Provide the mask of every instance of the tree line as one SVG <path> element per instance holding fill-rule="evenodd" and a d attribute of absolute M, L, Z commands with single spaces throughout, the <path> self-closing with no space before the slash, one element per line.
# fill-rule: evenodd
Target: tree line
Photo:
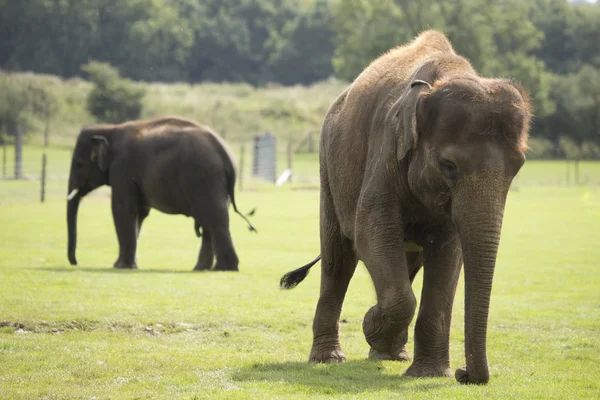
<path fill-rule="evenodd" d="M 351 81 L 370 61 L 394 46 L 408 42 L 422 30 L 431 28 L 444 30 L 459 53 L 467 57 L 483 75 L 511 77 L 521 82 L 532 95 L 536 115 L 532 132 L 555 148 L 555 156 L 565 156 L 565 140 L 580 153 L 591 152 L 589 145 L 600 143 L 600 3 L 570 2 L 562 0 L 423 0 L 22 0 L 0 2 L 0 68 L 10 71 L 30 71 L 69 77 L 87 75 L 82 66 L 93 60 L 114 65 L 123 77 L 139 81 L 188 82 L 246 82 L 259 87 L 273 82 L 284 85 L 307 84 L 333 77 Z"/>

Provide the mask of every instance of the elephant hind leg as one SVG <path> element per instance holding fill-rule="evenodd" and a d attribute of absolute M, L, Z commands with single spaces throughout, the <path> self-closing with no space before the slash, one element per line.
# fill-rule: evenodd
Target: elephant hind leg
<path fill-rule="evenodd" d="M 202 236 L 202 241 L 198 259 L 194 271 L 208 271 L 212 269 L 214 260 L 213 240 L 212 239 L 211 234 L 208 230 L 204 229 Z"/>
<path fill-rule="evenodd" d="M 352 241 L 343 236 L 336 216 L 328 189 L 325 186 L 322 190 L 321 229 L 321 289 L 313 324 L 313 342 L 309 360 L 313 362 L 333 362 L 345 360 L 345 355 L 341 348 L 339 337 L 339 320 L 344 299 L 351 279 L 354 273 L 358 260 Z"/>
<path fill-rule="evenodd" d="M 229 215 L 226 208 L 223 208 L 222 212 L 216 214 L 211 225 L 204 228 L 209 231 L 213 242 L 213 247 L 216 258 L 216 263 L 212 271 L 239 271 L 239 260 L 236 252 L 233 243 L 229 228 Z"/>
<path fill-rule="evenodd" d="M 232 241 L 228 226 L 218 228 L 211 232 L 214 243 L 214 250 L 216 254 L 216 263 L 213 269 L 215 271 L 239 271 L 239 260 Z"/>
<path fill-rule="evenodd" d="M 212 271 L 239 271 L 239 260 L 235 250 L 230 232 L 230 225 L 228 205 L 228 199 L 224 190 L 218 190 L 217 182 L 203 182 L 203 185 L 197 184 L 196 189 L 207 185 L 215 189 L 208 192 L 195 192 L 192 197 L 195 201 L 191 210 L 191 214 L 195 221 L 195 229 L 197 235 L 201 233 L 203 240 L 198 262 L 195 269 L 210 269 L 209 265 L 212 266 Z M 216 261 L 213 267 L 213 261 L 216 257 Z M 200 232 L 200 227 L 204 231 Z"/>

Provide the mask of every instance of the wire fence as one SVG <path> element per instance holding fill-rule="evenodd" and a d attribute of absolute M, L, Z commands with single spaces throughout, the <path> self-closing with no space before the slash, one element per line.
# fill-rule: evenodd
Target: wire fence
<path fill-rule="evenodd" d="M 11 145 L 0 145 L 0 205 L 57 200 L 65 198 L 72 154 L 72 148 L 62 146 L 61 148 L 24 145 L 22 155 L 22 179 L 15 180 L 15 146 Z M 238 164 L 238 173 L 237 190 L 257 190 L 274 186 L 278 183 L 282 189 L 288 186 L 315 189 L 319 188 L 319 172 L 318 151 L 312 137 L 313 144 L 307 144 L 308 139 L 293 142 L 279 139 L 275 141 L 273 154 L 268 157 L 273 169 L 267 179 L 256 176 L 257 152 L 255 140 L 228 143 Z M 574 161 L 556 160 L 554 161 L 528 161 L 513 182 L 513 188 L 540 186 L 566 187 L 585 186 L 600 186 L 600 162 L 592 161 Z M 94 196 L 109 196 L 110 192 L 109 188 L 102 188 L 89 195 Z M 45 173 L 45 186 L 41 184 Z M 46 158 L 45 168 L 42 160 Z"/>
<path fill-rule="evenodd" d="M 66 198 L 72 151 L 72 147 L 49 147 L 25 145 L 22 152 L 21 171 L 21 179 L 16 179 L 17 169 L 15 160 L 16 154 L 14 144 L 0 145 L 0 205 L 29 202 L 49 201 Z M 256 142 L 250 141 L 228 143 L 238 164 L 237 190 L 256 190 L 275 186 L 278 180 L 289 169 L 291 174 L 287 173 L 287 178 L 280 187 L 293 185 L 319 189 L 318 152 L 311 153 L 296 149 L 293 142 L 282 140 L 275 141 L 273 151 L 268 160 L 271 164 L 268 178 L 258 175 L 255 166 L 256 152 Z M 109 196 L 110 192 L 109 188 L 101 188 L 89 194 L 92 196 Z M 264 147 L 262 153 L 264 158 Z"/>

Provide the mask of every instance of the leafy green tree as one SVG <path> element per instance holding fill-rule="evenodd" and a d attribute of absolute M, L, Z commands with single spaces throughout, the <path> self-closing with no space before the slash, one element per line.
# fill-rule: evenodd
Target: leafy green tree
<path fill-rule="evenodd" d="M 184 66 L 193 42 L 193 32 L 190 27 L 187 20 L 179 18 L 178 10 L 174 7 L 169 5 L 164 0 L 153 0 L 145 10 L 146 15 L 132 23 L 130 27 L 128 45 L 130 49 L 130 56 L 123 68 L 124 75 L 140 80 L 176 81 L 184 76 Z"/>
<path fill-rule="evenodd" d="M 314 7 L 302 12 L 295 18 L 286 23 L 279 35 L 272 35 L 268 44 L 271 48 L 267 63 L 264 67 L 263 81 L 275 81 L 286 85 L 295 84 L 309 84 L 330 77 L 333 73 L 332 58 L 334 49 L 332 39 L 331 23 L 333 19 L 326 0 L 317 0 Z"/>
<path fill-rule="evenodd" d="M 532 135 L 545 138 L 538 143 L 552 142 L 559 149 L 567 135 L 576 146 L 584 146 L 595 138 L 594 105 L 598 87 L 591 83 L 600 64 L 600 2 L 591 3 L 562 0 L 421 0 L 184 0 L 0 0 L 0 67 L 12 71 L 33 71 L 69 77 L 81 74 L 81 65 L 94 60 L 114 65 L 125 77 L 138 80 L 240 82 L 261 85 L 271 82 L 286 84 L 309 84 L 333 75 L 344 80 L 352 80 L 374 59 L 395 46 L 406 43 L 423 30 L 432 28 L 444 31 L 458 52 L 468 58 L 482 75 L 511 77 L 521 82 L 532 95 L 535 113 Z M 102 120 L 117 120 L 125 118 L 109 107 L 108 97 L 123 104 L 137 103 L 129 90 L 136 85 L 97 71 L 106 81 L 96 88 L 91 102 L 97 109 L 112 110 L 98 116 Z M 43 110 L 43 94 L 37 97 L 27 90 L 27 110 Z M 127 112 L 135 115 L 136 105 Z"/>
<path fill-rule="evenodd" d="M 586 63 L 578 72 L 563 77 L 558 80 L 555 95 L 560 106 L 560 110 L 563 121 L 563 129 L 570 129 L 564 132 L 580 147 L 584 142 L 592 142 L 600 145 L 600 69 L 594 67 Z"/>
<path fill-rule="evenodd" d="M 488 65 L 488 73 L 493 76 L 502 76 L 514 78 L 527 88 L 532 97 L 536 116 L 541 117 L 552 114 L 555 110 L 555 105 L 550 96 L 552 78 L 544 62 L 536 57 L 535 53 L 542 45 L 544 34 L 533 22 L 531 18 L 522 18 L 536 14 L 535 4 L 530 2 L 523 2 L 519 0 L 503 0 L 490 3 L 489 14 L 489 25 L 492 29 L 496 53 Z"/>
<path fill-rule="evenodd" d="M 336 48 L 333 63 L 337 76 L 346 79 L 353 79 L 374 59 L 383 53 L 396 46 L 404 44 L 426 29 L 437 29 L 445 32 L 457 51 L 468 58 L 478 70 L 485 74 L 490 72 L 494 66 L 496 50 L 495 40 L 490 22 L 494 17 L 489 14 L 492 2 L 488 0 L 458 0 L 451 2 L 435 0 L 426 0 L 418 2 L 403 0 L 341 0 L 334 10 L 334 41 Z"/>
<path fill-rule="evenodd" d="M 120 123 L 130 120 L 139 118 L 142 110 L 142 101 L 145 94 L 145 90 L 127 79 L 120 78 L 119 72 L 108 64 L 96 62 L 91 62 L 81 68 L 90 75 L 89 76 L 94 85 L 88 96 L 87 105 L 89 112 L 102 122 L 115 123 Z"/>
<path fill-rule="evenodd" d="M 543 61 L 553 73 L 562 74 L 566 73 L 571 69 L 570 64 L 576 59 L 575 52 L 575 47 L 570 44 L 571 41 L 569 25 L 574 17 L 574 9 L 564 0 L 536 0 L 535 5 L 535 13 L 532 14 L 531 20 L 544 35 L 544 39 L 541 41 L 540 46 L 532 52 L 537 58 Z"/>
<path fill-rule="evenodd" d="M 191 26 L 195 28 L 194 43 L 187 65 L 190 79 L 194 81 L 203 80 L 219 82 L 223 81 L 246 82 L 257 84 L 261 83 L 263 67 L 269 58 L 268 43 L 273 35 L 278 35 L 286 21 L 294 17 L 295 13 L 289 1 L 243 0 L 209 0 L 193 6 L 188 0 L 180 11 L 187 10 Z"/>
<path fill-rule="evenodd" d="M 333 24 L 335 52 L 332 63 L 337 77 L 347 80 L 352 80 L 373 60 L 396 45 L 403 43 L 413 33 L 407 30 L 402 23 L 402 11 L 390 0 L 341 0 L 333 10 L 334 20 Z"/>
<path fill-rule="evenodd" d="M 10 136 L 15 136 L 18 124 L 23 123 L 24 114 L 29 104 L 29 100 L 26 82 L 21 78 L 9 73 L 0 72 L 0 127 Z"/>
<path fill-rule="evenodd" d="M 28 89 L 28 97 L 33 114 L 39 117 L 44 122 L 44 145 L 47 146 L 49 142 L 50 125 L 54 115 L 59 111 L 60 104 L 55 94 L 50 90 L 44 86 L 38 83 L 31 83 Z"/>
<path fill-rule="evenodd" d="M 570 40 L 569 45 L 573 47 L 578 64 L 573 66 L 570 72 L 575 72 L 581 68 L 583 64 L 589 64 L 596 67 L 600 67 L 600 1 L 593 3 L 587 3 L 576 6 L 574 6 L 573 11 L 574 16 L 568 28 Z"/>
<path fill-rule="evenodd" d="M 80 65 L 87 60 L 89 53 L 88 49 L 95 29 L 95 8 L 92 0 L 30 0 L 6 1 L 0 2 L 0 24 L 2 31 L 2 38 L 5 43 L 1 47 L 8 51 L 1 56 L 2 65 L 13 70 L 27 70 L 45 73 L 50 73 L 68 77 L 78 74 Z"/>

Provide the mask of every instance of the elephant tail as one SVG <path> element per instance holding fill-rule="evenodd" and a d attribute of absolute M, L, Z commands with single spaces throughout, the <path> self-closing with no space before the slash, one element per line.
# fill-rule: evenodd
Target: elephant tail
<path fill-rule="evenodd" d="M 297 286 L 301 282 L 303 281 L 308 274 L 311 267 L 317 263 L 321 258 L 321 254 L 313 260 L 307 264 L 293 271 L 287 273 L 281 278 L 280 283 L 280 289 L 291 289 Z"/>
<path fill-rule="evenodd" d="M 257 233 L 257 231 L 255 228 L 245 216 L 239 211 L 238 210 L 235 203 L 233 190 L 232 188 L 230 195 L 231 201 L 234 211 L 244 219 L 248 224 L 248 226 L 249 230 Z M 248 215 L 252 215 L 256 212 L 254 208 Z"/>
<path fill-rule="evenodd" d="M 227 191 L 231 201 L 234 211 L 244 219 L 248 225 L 249 230 L 257 233 L 257 231 L 247 218 L 238 210 L 235 201 L 235 194 L 236 168 L 230 154 L 226 148 L 225 144 L 221 140 L 217 138 L 219 142 L 218 150 L 220 151 L 226 166 L 225 170 L 227 182 Z M 247 215 L 250 216 L 255 213 L 256 209 L 252 209 Z"/>
<path fill-rule="evenodd" d="M 235 201 L 234 193 L 235 185 L 235 173 L 233 170 L 233 174 L 229 173 L 227 174 L 228 180 L 228 188 L 229 194 L 234 211 L 239 215 L 247 222 L 249 230 L 257 233 L 257 231 L 247 218 L 238 210 Z M 255 213 L 256 209 L 252 209 L 248 214 L 250 216 Z"/>

